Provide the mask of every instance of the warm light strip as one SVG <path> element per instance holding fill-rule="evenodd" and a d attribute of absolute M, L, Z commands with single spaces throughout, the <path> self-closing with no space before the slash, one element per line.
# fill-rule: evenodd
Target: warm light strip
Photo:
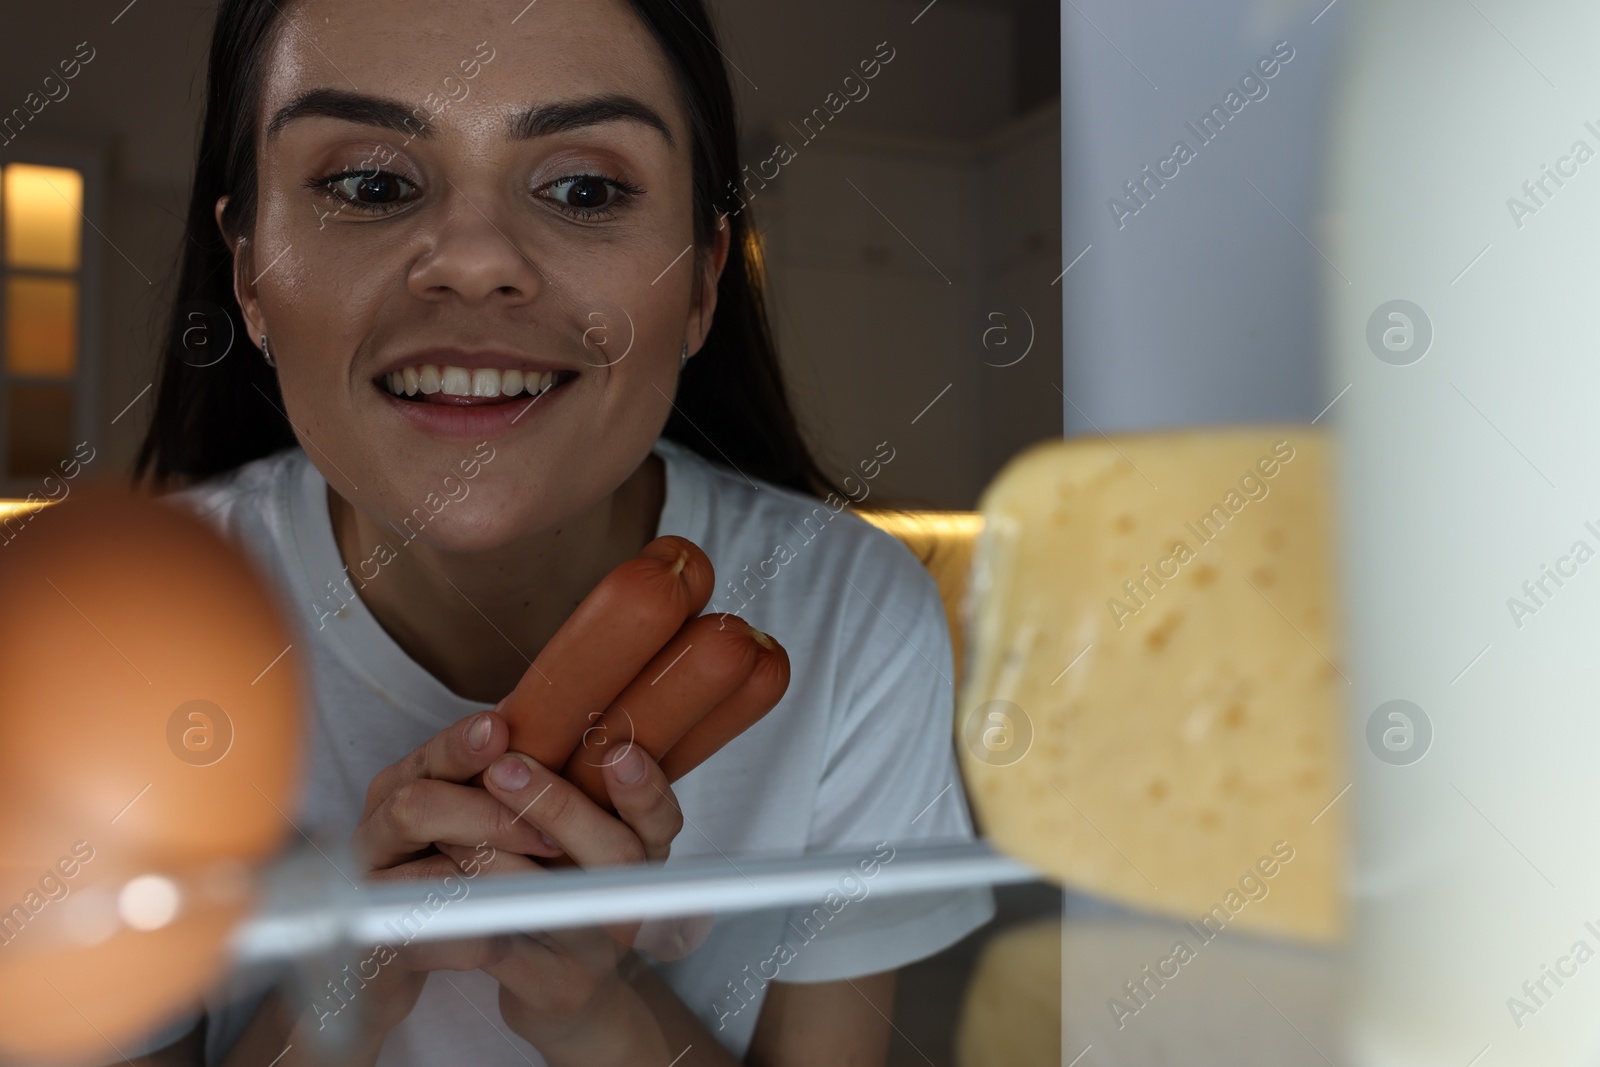
<path fill-rule="evenodd" d="M 925 511 L 897 512 L 864 510 L 859 513 L 861 517 L 889 533 L 899 536 L 921 534 L 933 534 L 947 536 L 973 536 L 981 531 L 983 524 L 982 513 L 961 511 Z"/>
<path fill-rule="evenodd" d="M 49 501 L 42 501 L 30 502 L 23 500 L 10 500 L 0 499 L 0 521 L 48 506 Z"/>

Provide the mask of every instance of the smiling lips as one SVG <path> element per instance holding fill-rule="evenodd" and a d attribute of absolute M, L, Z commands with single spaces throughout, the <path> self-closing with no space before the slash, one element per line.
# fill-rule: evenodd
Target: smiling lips
<path fill-rule="evenodd" d="M 415 402 L 458 405 L 498 404 L 521 398 L 538 397 L 576 376 L 575 372 L 564 370 L 539 372 L 487 367 L 467 368 L 452 365 L 422 364 L 417 366 L 401 368 L 377 379 L 378 384 L 393 396 Z"/>

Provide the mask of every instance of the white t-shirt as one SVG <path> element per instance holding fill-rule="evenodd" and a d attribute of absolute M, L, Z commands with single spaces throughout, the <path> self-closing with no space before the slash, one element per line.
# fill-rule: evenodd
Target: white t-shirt
<path fill-rule="evenodd" d="M 950 639 L 935 582 L 901 542 L 841 509 L 715 465 L 683 446 L 662 438 L 654 450 L 665 462 L 665 498 L 657 533 L 682 535 L 705 549 L 719 579 L 708 610 L 733 611 L 782 642 L 791 657 L 792 679 L 784 698 L 767 716 L 674 786 L 686 821 L 668 860 L 804 853 L 971 838 L 972 830 L 952 751 L 953 692 Z M 264 568 L 298 634 L 295 645 L 310 675 L 303 783 L 293 821 L 314 839 L 345 843 L 357 827 L 370 779 L 435 733 L 485 705 L 458 696 L 407 655 L 357 597 L 336 598 L 348 577 L 332 531 L 324 478 L 300 448 L 290 448 L 167 498 L 209 520 Z M 765 977 L 794 982 L 834 980 L 888 970 L 933 954 L 988 920 L 994 909 L 989 892 L 973 890 L 903 898 L 870 898 L 817 911 L 817 906 L 719 917 L 705 943 L 686 959 L 657 967 L 663 977 L 732 1055 L 743 1058 L 760 1011 Z M 379 1067 L 465 1063 L 522 1067 L 544 1061 L 499 1018 L 498 983 L 484 972 L 432 972 L 412 1013 L 387 1037 Z M 208 997 L 207 1067 L 221 1063 L 258 1007 L 263 990 L 218 990 Z"/>

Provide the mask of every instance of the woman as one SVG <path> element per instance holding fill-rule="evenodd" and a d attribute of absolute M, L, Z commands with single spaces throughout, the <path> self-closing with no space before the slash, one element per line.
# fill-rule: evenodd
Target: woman
<path fill-rule="evenodd" d="M 698 0 L 561 0 L 419 4 L 385 0 L 223 0 L 214 32 L 208 97 L 173 335 L 139 472 L 246 546 L 276 583 L 311 671 L 309 765 L 295 826 L 311 838 L 350 842 L 359 878 L 436 878 L 532 868 L 562 856 L 581 865 L 874 847 L 882 864 L 910 840 L 971 835 L 949 749 L 950 645 L 933 582 L 899 543 L 846 514 L 799 436 L 764 321 L 756 243 L 732 195 L 739 172 L 732 98 L 711 24 Z M 722 918 L 684 959 L 647 965 L 599 931 L 410 947 L 378 963 L 376 978 L 301 997 L 286 987 L 206 1004 L 205 1063 L 312 1063 L 316 1033 L 354 1004 L 367 1024 L 339 1062 L 518 1064 L 868 1064 L 884 1062 L 896 968 L 951 943 L 989 917 L 987 894 L 868 903 L 865 866 L 837 907 Z M 662 532 L 686 536 L 707 550 L 720 580 L 711 604 L 774 634 L 789 649 L 794 680 L 779 707 L 674 787 L 638 748 L 605 770 L 615 817 L 507 744 L 506 722 L 491 710 L 600 577 Z M 183 346 L 212 304 L 260 350 L 197 360 Z M 867 477 L 895 456 L 888 441 L 859 465 Z"/>

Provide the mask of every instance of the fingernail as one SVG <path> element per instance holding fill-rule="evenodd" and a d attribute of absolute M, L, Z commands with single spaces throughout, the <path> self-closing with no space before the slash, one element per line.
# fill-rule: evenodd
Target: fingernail
<path fill-rule="evenodd" d="M 492 781 L 502 789 L 511 790 L 521 789 L 529 783 L 532 777 L 530 769 L 517 756 L 509 755 L 502 758 L 492 765 L 489 773 Z"/>
<path fill-rule="evenodd" d="M 564 852 L 562 846 L 547 834 L 542 831 L 538 831 L 538 836 L 541 843 L 547 848 L 551 850 L 558 855 Z"/>
<path fill-rule="evenodd" d="M 636 784 L 645 776 L 646 768 L 642 754 L 635 744 L 627 743 L 611 765 L 618 781 L 626 785 Z"/>
<path fill-rule="evenodd" d="M 491 736 L 492 728 L 492 721 L 487 715 L 478 717 L 468 730 L 467 739 L 470 748 L 475 751 L 483 749 Z"/>

